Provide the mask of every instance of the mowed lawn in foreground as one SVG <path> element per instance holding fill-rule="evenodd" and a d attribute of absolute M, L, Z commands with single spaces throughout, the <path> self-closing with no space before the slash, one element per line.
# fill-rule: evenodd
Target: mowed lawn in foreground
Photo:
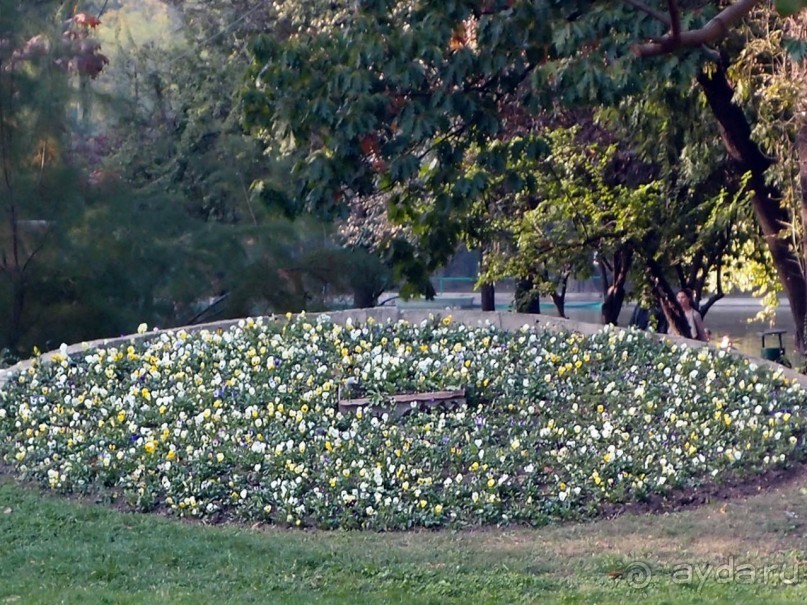
<path fill-rule="evenodd" d="M 702 507 L 666 515 L 624 515 L 615 519 L 537 529 L 517 528 L 399 533 L 303 531 L 256 527 L 211 527 L 148 515 L 116 512 L 101 505 L 64 500 L 5 479 L 0 485 L 0 603 L 168 603 L 531 603 L 807 603 L 807 562 L 801 567 L 807 542 L 807 477 L 746 499 L 713 503 Z M 638 588 L 631 583 L 646 583 L 634 573 L 651 571 L 646 587 Z"/>

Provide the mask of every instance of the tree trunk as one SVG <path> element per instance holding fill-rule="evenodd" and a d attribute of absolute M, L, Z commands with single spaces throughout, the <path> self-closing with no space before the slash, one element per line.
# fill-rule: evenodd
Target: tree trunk
<path fill-rule="evenodd" d="M 569 319 L 565 314 L 565 296 L 557 293 L 552 293 L 551 298 L 560 318 Z"/>
<path fill-rule="evenodd" d="M 480 288 L 481 300 L 481 308 L 483 312 L 490 312 L 495 311 L 495 285 L 492 283 L 482 283 Z M 480 277 L 486 274 L 486 266 L 487 256 L 484 246 L 478 249 L 479 256 L 478 265 L 478 273 Z"/>
<path fill-rule="evenodd" d="M 701 315 L 702 319 L 705 319 L 709 311 L 713 305 L 724 297 L 724 294 L 720 288 L 716 293 L 712 295 L 702 304 L 698 304 L 698 310 Z M 718 273 L 718 275 L 718 281 L 720 278 Z"/>
<path fill-rule="evenodd" d="M 688 338 L 692 338 L 689 325 L 683 310 L 676 298 L 676 293 L 669 284 L 658 261 L 652 258 L 648 258 L 646 263 L 650 278 L 652 288 L 659 306 L 668 324 L 668 332 L 674 334 Z"/>
<path fill-rule="evenodd" d="M 520 278 L 516 280 L 516 286 L 514 295 L 515 311 L 521 313 L 541 314 L 540 298 L 533 288 L 533 280 L 530 278 Z"/>
<path fill-rule="evenodd" d="M 11 289 L 11 302 L 7 338 L 7 347 L 16 354 L 22 334 L 22 326 L 25 295 L 25 278 L 20 260 L 20 238 L 19 225 L 16 205 L 12 202 L 9 209 L 9 228 L 11 239 L 11 259 L 6 259 L 3 252 L 4 269 L 8 276 Z"/>
<path fill-rule="evenodd" d="M 780 235 L 787 230 L 790 219 L 786 208 L 781 205 L 779 193 L 765 182 L 765 171 L 774 162 L 765 156 L 751 137 L 751 129 L 741 108 L 732 102 L 733 91 L 722 67 L 717 67 L 709 74 L 702 72 L 698 77 L 698 81 L 717 120 L 721 137 L 729 154 L 737 163 L 741 173 L 750 173 L 749 185 L 752 193 L 751 200 L 755 216 L 771 253 L 776 270 L 788 299 L 796 328 L 796 347 L 799 352 L 805 352 L 804 332 L 807 315 L 807 284 L 799 256 L 788 238 Z"/>
<path fill-rule="evenodd" d="M 566 270 L 562 270 L 554 283 L 554 287 L 552 292 L 550 293 L 550 297 L 557 311 L 559 317 L 566 319 L 565 308 L 565 299 L 568 283 L 569 276 L 570 272 Z M 542 277 L 544 283 L 553 283 L 548 271 L 544 269 Z"/>
<path fill-rule="evenodd" d="M 601 306 L 601 316 L 603 324 L 618 325 L 618 321 L 622 306 L 624 302 L 625 293 L 624 288 L 619 286 L 614 283 L 608 290 Z"/>
<path fill-rule="evenodd" d="M 12 278 L 11 282 L 12 292 L 12 301 L 7 340 L 7 347 L 11 352 L 23 354 L 18 349 L 22 335 L 24 305 L 26 288 L 22 277 L 18 279 Z"/>
<path fill-rule="evenodd" d="M 618 325 L 619 316 L 625 299 L 625 286 L 633 261 L 633 250 L 629 248 L 621 248 L 614 254 L 613 275 L 613 281 L 605 288 L 603 302 L 601 307 L 602 323 L 607 324 Z"/>
<path fill-rule="evenodd" d="M 796 136 L 796 142 L 798 154 L 799 168 L 799 177 L 801 192 L 801 217 L 803 230 L 807 224 L 807 118 L 804 117 L 804 112 L 800 112 L 799 118 L 800 124 Z M 801 342 L 801 348 L 798 350 L 803 353 L 806 346 L 805 340 L 807 340 L 807 318 L 803 324 L 796 324 L 797 328 L 796 340 L 798 349 L 798 343 Z M 802 259 L 807 261 L 807 235 L 802 234 Z M 801 269 L 804 270 L 804 264 Z"/>
<path fill-rule="evenodd" d="M 495 285 L 492 283 L 485 283 L 480 286 L 481 300 L 481 305 L 482 311 L 495 311 Z"/>
<path fill-rule="evenodd" d="M 355 287 L 353 290 L 353 308 L 370 308 L 377 305 L 377 296 L 372 288 L 361 288 Z"/>

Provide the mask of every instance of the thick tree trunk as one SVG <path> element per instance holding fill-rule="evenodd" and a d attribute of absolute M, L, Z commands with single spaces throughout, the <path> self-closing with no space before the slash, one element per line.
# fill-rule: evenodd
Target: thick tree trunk
<path fill-rule="evenodd" d="M 480 289 L 481 297 L 481 307 L 482 311 L 495 311 L 495 287 L 493 283 L 488 284 L 486 283 L 481 285 Z"/>
<path fill-rule="evenodd" d="M 568 319 L 565 313 L 565 296 L 556 293 L 552 293 L 551 298 L 556 308 L 559 317 L 563 318 Z"/>
<path fill-rule="evenodd" d="M 698 81 L 717 120 L 721 136 L 728 152 L 737 163 L 741 173 L 750 173 L 751 200 L 755 216 L 771 253 L 776 270 L 789 301 L 796 328 L 796 347 L 800 353 L 805 351 L 804 333 L 807 316 L 807 284 L 799 255 L 787 237 L 782 237 L 781 233 L 786 230 L 790 220 L 787 210 L 779 202 L 780 195 L 765 182 L 765 171 L 772 164 L 772 160 L 764 155 L 751 137 L 751 129 L 741 108 L 732 102 L 733 91 L 722 67 L 717 67 L 709 74 L 702 72 L 698 77 Z"/>
<path fill-rule="evenodd" d="M 495 285 L 492 283 L 483 283 L 480 288 L 481 300 L 481 308 L 483 312 L 490 312 L 495 311 Z M 486 273 L 486 265 L 487 255 L 484 247 L 480 247 L 478 251 L 479 254 L 478 269 L 480 277 Z"/>
<path fill-rule="evenodd" d="M 516 286 L 514 295 L 515 311 L 521 313 L 530 313 L 541 314 L 540 298 L 533 289 L 533 280 L 529 278 L 521 278 L 516 280 Z"/>
<path fill-rule="evenodd" d="M 603 302 L 601 307 L 602 323 L 607 324 L 618 325 L 619 316 L 625 299 L 625 287 L 627 280 L 633 261 L 633 250 L 629 248 L 622 248 L 616 252 L 614 256 L 613 273 L 613 279 L 611 283 L 605 287 Z"/>
<path fill-rule="evenodd" d="M 624 302 L 625 295 L 624 284 L 621 286 L 614 283 L 609 287 L 601 306 L 601 316 L 603 324 L 618 325 L 619 316 Z"/>
<path fill-rule="evenodd" d="M 801 209 L 802 229 L 807 225 L 807 118 L 803 117 L 805 112 L 800 112 L 800 124 L 796 136 L 796 142 L 798 154 L 799 168 L 799 176 L 801 192 Z M 807 346 L 807 333 L 807 325 L 801 325 L 799 333 L 796 336 L 797 348 L 801 336 L 801 348 L 798 350 L 802 353 Z M 802 257 L 803 261 L 807 261 L 807 234 L 802 234 Z M 804 322 L 807 324 L 807 317 Z M 797 322 L 797 329 L 799 325 Z"/>
<path fill-rule="evenodd" d="M 353 308 L 370 308 L 377 305 L 378 299 L 374 290 L 369 288 L 353 288 Z"/>

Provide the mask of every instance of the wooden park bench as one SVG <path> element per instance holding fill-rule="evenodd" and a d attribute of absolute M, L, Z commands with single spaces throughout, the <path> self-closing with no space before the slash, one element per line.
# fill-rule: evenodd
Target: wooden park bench
<path fill-rule="evenodd" d="M 463 408 L 466 404 L 466 391 L 463 389 L 416 393 L 398 394 L 387 396 L 382 404 L 368 397 L 342 398 L 341 392 L 338 402 L 338 410 L 344 413 L 354 413 L 361 408 L 364 413 L 379 415 L 387 413 L 394 419 L 398 419 L 409 413 L 416 411 L 428 412 L 435 409 L 448 411 Z"/>

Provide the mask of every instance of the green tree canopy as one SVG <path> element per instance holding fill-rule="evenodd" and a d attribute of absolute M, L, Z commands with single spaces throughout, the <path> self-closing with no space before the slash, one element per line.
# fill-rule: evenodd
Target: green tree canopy
<path fill-rule="evenodd" d="M 753 41 L 782 29 L 782 17 L 760 0 L 725 2 L 593 2 L 459 1 L 436 4 L 370 0 L 358 3 L 349 21 L 324 30 L 302 27 L 289 38 L 262 36 L 253 45 L 254 59 L 245 96 L 247 122 L 265 146 L 281 150 L 293 163 L 294 197 L 304 208 L 330 216 L 344 215 L 355 198 L 384 192 L 390 219 L 405 226 L 409 238 L 404 244 L 392 242 L 389 249 L 406 278 L 417 281 L 441 263 L 467 231 L 474 204 L 491 188 L 489 167 L 504 173 L 508 164 L 504 142 L 513 139 L 524 122 L 555 114 L 560 106 L 619 106 L 623 100 L 671 87 L 708 102 L 724 146 L 724 155 L 733 165 L 728 199 L 737 199 L 737 183 L 744 182 L 751 208 L 785 290 L 801 334 L 807 315 L 807 289 L 797 244 L 782 236 L 795 217 L 781 201 L 781 192 L 766 181 L 765 173 L 775 162 L 761 154 L 749 120 L 756 119 L 752 106 L 739 107 L 727 69 L 743 49 L 753 54 Z M 668 193 L 678 195 L 690 186 L 679 179 L 687 172 L 676 165 L 676 175 L 668 171 L 657 176 L 673 183 Z M 721 169 L 700 160 L 696 145 L 688 145 L 689 158 L 700 164 L 696 170 L 707 174 Z M 776 3 L 783 16 L 797 13 L 800 3 Z M 666 119 L 690 119 L 678 112 Z"/>
<path fill-rule="evenodd" d="M 391 220 L 408 226 L 415 246 L 393 242 L 390 249 L 405 278 L 417 281 L 447 259 L 463 235 L 463 216 L 489 186 L 490 173 L 506 170 L 509 146 L 500 144 L 512 137 L 526 117 L 556 110 L 560 103 L 608 103 L 648 85 L 647 78 L 637 78 L 637 57 L 631 52 L 629 41 L 659 34 L 658 24 L 650 15 L 638 14 L 629 6 L 603 6 L 586 2 L 455 2 L 425 4 L 402 2 L 360 2 L 350 21 L 324 33 L 304 31 L 283 41 L 269 35 L 258 38 L 253 46 L 255 57 L 245 98 L 247 123 L 266 146 L 279 149 L 293 161 L 294 197 L 306 208 L 326 216 L 345 216 L 353 198 L 384 192 Z M 699 61 L 693 55 L 682 62 L 665 57 L 653 60 L 660 79 L 691 77 Z M 518 154 L 539 154 L 542 146 L 533 144 L 520 146 Z"/>

